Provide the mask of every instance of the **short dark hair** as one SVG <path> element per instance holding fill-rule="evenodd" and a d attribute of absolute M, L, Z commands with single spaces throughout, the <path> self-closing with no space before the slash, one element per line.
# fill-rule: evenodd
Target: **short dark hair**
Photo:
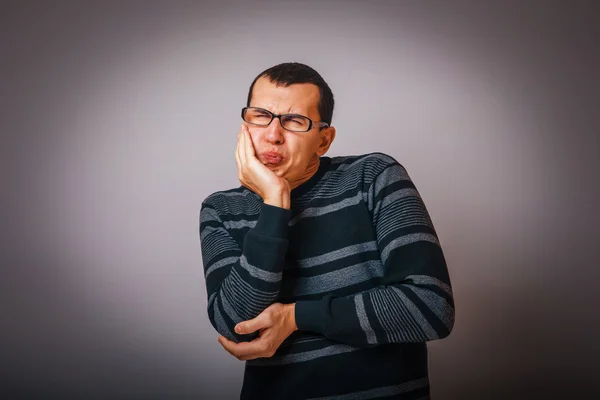
<path fill-rule="evenodd" d="M 253 88 L 257 80 L 262 77 L 266 77 L 273 83 L 286 87 L 292 84 L 309 83 L 315 84 L 319 88 L 320 94 L 320 99 L 318 105 L 318 109 L 321 120 L 331 125 L 334 106 L 334 98 L 331 89 L 319 73 L 312 68 L 304 64 L 295 62 L 282 63 L 269 68 L 262 72 L 255 78 L 250 87 L 247 100 L 247 106 L 250 106 Z"/>

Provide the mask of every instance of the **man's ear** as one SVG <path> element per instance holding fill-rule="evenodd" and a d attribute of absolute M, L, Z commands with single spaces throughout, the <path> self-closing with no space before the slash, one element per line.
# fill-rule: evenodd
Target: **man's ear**
<path fill-rule="evenodd" d="M 329 149 L 336 135 L 336 131 L 335 127 L 331 126 L 324 129 L 320 132 L 321 137 L 321 141 L 317 150 L 317 154 L 320 156 L 324 155 Z"/>

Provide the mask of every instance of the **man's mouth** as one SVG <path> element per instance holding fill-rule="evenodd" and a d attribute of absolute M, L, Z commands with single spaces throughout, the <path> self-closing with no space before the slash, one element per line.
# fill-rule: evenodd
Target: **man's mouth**
<path fill-rule="evenodd" d="M 263 157 L 268 164 L 276 165 L 280 164 L 283 159 L 281 156 L 273 155 L 263 155 Z"/>

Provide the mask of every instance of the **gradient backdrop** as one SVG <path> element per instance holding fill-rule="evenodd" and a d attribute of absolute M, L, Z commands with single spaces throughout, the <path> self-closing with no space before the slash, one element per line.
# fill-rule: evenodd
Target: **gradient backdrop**
<path fill-rule="evenodd" d="M 0 305 L 0 399 L 235 399 L 240 391 L 244 365 L 223 350 L 208 319 L 198 231 L 199 204 L 213 191 L 239 186 L 233 151 L 249 84 L 261 70 L 283 61 L 301 61 L 321 72 L 337 99 L 333 122 L 338 134 L 328 156 L 384 151 L 406 166 L 429 208 L 447 258 L 456 297 L 456 324 L 450 338 L 430 344 L 431 388 L 435 399 L 599 398 L 599 338 L 597 218 L 600 78 L 598 6 L 592 1 L 506 1 L 290 2 L 40 2 L 0 1 L 1 254 Z"/>

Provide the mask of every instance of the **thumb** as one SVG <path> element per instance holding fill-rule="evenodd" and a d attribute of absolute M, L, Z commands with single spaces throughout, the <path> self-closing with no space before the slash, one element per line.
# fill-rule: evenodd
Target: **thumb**
<path fill-rule="evenodd" d="M 261 314 L 253 319 L 238 323 L 235 327 L 235 332 L 239 334 L 249 334 L 256 331 L 267 327 L 266 319 L 263 316 L 263 314 Z"/>

